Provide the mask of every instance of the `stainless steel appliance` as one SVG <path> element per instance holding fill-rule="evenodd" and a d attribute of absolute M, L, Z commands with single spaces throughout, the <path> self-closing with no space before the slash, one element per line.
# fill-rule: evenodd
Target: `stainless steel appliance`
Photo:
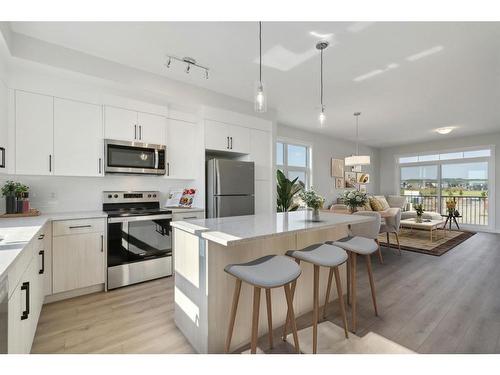
<path fill-rule="evenodd" d="M 208 218 L 248 215 L 254 214 L 254 163 L 250 162 L 220 159 L 212 159 L 207 162 L 207 195 L 206 199 L 207 215 Z"/>
<path fill-rule="evenodd" d="M 166 172 L 166 147 L 162 145 L 144 143 L 132 141 L 122 141 L 105 139 L 105 173 L 143 174 L 164 175 Z"/>
<path fill-rule="evenodd" d="M 8 296 L 7 277 L 1 278 L 0 276 L 0 354 L 6 354 L 8 351 Z"/>
<path fill-rule="evenodd" d="M 107 272 L 108 290 L 123 286 L 172 275 L 172 253 L 171 230 L 172 211 L 160 208 L 160 193 L 155 191 L 119 192 L 105 191 L 103 195 L 103 210 L 108 214 L 107 235 Z"/>

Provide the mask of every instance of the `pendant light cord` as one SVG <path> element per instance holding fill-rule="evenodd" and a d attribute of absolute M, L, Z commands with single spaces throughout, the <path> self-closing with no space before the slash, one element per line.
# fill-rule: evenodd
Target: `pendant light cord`
<path fill-rule="evenodd" d="M 262 23 L 263 22 L 259 21 L 259 81 L 262 86 L 262 34 Z"/>
<path fill-rule="evenodd" d="M 323 49 L 321 49 L 320 56 L 320 98 L 321 108 L 321 112 L 323 112 Z"/>
<path fill-rule="evenodd" d="M 358 138 L 359 134 L 359 130 L 358 123 L 359 115 L 357 115 L 356 118 L 356 155 L 359 155 L 359 140 Z"/>

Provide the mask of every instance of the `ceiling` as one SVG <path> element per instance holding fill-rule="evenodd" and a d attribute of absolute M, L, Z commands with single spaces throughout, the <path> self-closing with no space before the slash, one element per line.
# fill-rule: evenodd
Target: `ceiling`
<path fill-rule="evenodd" d="M 497 108 L 500 96 L 500 23 L 416 22 L 412 23 L 324 22 L 263 22 L 263 80 L 267 86 L 268 106 L 276 109 L 279 123 L 348 139 L 355 139 L 353 112 L 360 111 L 360 142 L 377 147 L 498 131 L 500 127 L 500 113 Z M 253 100 L 254 83 L 258 78 L 258 23 L 252 22 L 11 22 L 12 31 L 177 80 L 186 82 L 249 101 Z M 328 38 L 331 45 L 324 51 L 324 97 L 327 119 L 324 129 L 319 127 L 319 52 L 315 50 L 316 41 Z M 199 63 L 210 67 L 210 80 L 194 70 L 189 74 L 184 73 L 185 66 L 173 62 L 170 70 L 164 67 L 166 54 L 194 57 Z M 432 129 L 453 125 L 456 130 L 447 136 L 437 135 Z"/>

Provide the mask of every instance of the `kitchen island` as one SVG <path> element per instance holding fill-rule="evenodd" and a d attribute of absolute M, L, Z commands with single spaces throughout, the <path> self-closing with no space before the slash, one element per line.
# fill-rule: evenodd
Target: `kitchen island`
<path fill-rule="evenodd" d="M 294 212 L 207 219 L 200 219 L 172 222 L 174 235 L 173 244 L 175 279 L 175 323 L 198 353 L 223 353 L 235 281 L 233 277 L 224 272 L 224 267 L 229 264 L 246 262 L 270 254 L 283 254 L 290 249 L 300 249 L 312 244 L 338 239 L 347 236 L 349 224 L 360 224 L 373 220 L 369 217 L 321 212 L 321 222 L 312 222 L 312 211 L 298 211 Z M 232 350 L 249 343 L 252 308 L 252 290 L 250 286 L 243 283 L 241 291 L 232 342 Z M 298 280 L 294 300 L 295 315 L 299 316 L 312 310 L 313 287 L 312 266 L 302 262 L 303 273 Z M 286 302 L 282 287 L 272 290 L 272 309 L 273 327 L 278 327 L 284 324 L 286 313 Z M 267 332 L 267 316 L 265 312 L 265 302 L 262 298 L 259 320 L 259 337 Z M 326 289 L 328 272 L 323 271 L 320 275 L 320 296 L 324 296 Z M 345 265 L 339 267 L 342 278 L 342 285 L 346 291 Z"/>

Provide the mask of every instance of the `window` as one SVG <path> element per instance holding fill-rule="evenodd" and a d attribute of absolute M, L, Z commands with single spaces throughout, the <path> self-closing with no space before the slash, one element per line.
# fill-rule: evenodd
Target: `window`
<path fill-rule="evenodd" d="M 448 204 L 454 202 L 455 208 L 460 215 L 458 219 L 459 223 L 477 225 L 490 225 L 488 212 L 494 209 L 488 197 L 489 189 L 491 185 L 489 168 L 493 162 L 491 159 L 492 149 L 479 149 L 475 150 L 445 152 L 437 154 L 411 155 L 399 158 L 399 167 L 400 177 L 399 186 L 401 195 L 406 197 L 408 203 L 422 203 L 425 211 L 435 211 L 442 214 L 448 214 Z"/>
<path fill-rule="evenodd" d="M 286 175 L 288 179 L 292 180 L 297 177 L 300 182 L 307 188 L 310 188 L 311 179 L 310 156 L 310 147 L 303 145 L 291 143 L 277 142 L 276 147 L 276 161 L 277 169 L 281 170 Z"/>

